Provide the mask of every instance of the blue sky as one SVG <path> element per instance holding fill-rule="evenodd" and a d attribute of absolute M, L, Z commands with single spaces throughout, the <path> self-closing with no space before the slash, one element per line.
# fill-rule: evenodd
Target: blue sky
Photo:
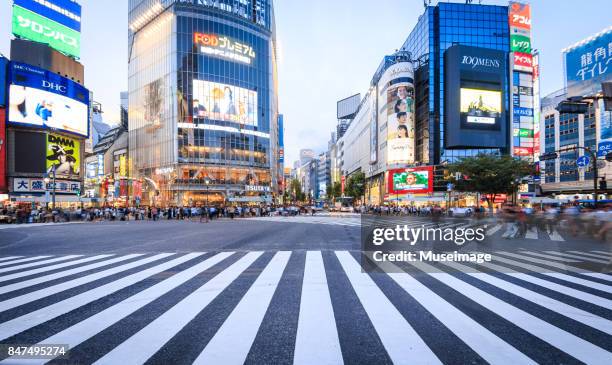
<path fill-rule="evenodd" d="M 335 129 L 336 101 L 355 93 L 364 93 L 375 70 L 383 55 L 391 53 L 400 46 L 423 12 L 423 0 L 313 0 L 307 1 L 275 0 L 278 38 L 280 42 L 281 57 L 279 66 L 280 94 L 279 99 L 281 110 L 285 115 L 285 136 L 286 164 L 290 166 L 301 148 L 312 148 L 318 151 L 325 150 L 331 131 Z M 127 89 L 127 0 L 80 0 L 83 8 L 82 25 L 82 61 L 85 66 L 85 85 L 94 92 L 94 99 L 102 103 L 107 121 L 118 121 L 119 92 Z M 532 0 L 532 45 L 540 51 L 542 95 L 563 87 L 561 49 L 612 25 L 612 3 L 608 0 Z M 0 53 L 9 56 L 11 0 L 0 0 Z M 482 0 L 483 4 L 508 5 L 507 1 Z"/>

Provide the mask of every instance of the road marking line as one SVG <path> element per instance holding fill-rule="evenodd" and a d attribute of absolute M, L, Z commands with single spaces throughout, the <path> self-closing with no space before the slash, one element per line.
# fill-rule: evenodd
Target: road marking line
<path fill-rule="evenodd" d="M 407 273 L 397 273 L 392 270 L 385 270 L 391 278 L 411 296 L 442 323 L 452 332 L 490 364 L 499 364 L 515 362 L 523 364 L 536 364 L 531 359 L 458 309 L 415 279 Z"/>
<path fill-rule="evenodd" d="M 48 264 L 57 262 L 62 261 L 73 259 L 78 257 L 82 257 L 84 255 L 67 255 L 46 260 L 14 266 L 8 267 L 1 269 L 0 268 L 0 273 L 18 270 L 36 266 Z"/>
<path fill-rule="evenodd" d="M 499 256 L 494 256 L 493 260 L 524 268 L 524 269 L 528 270 L 565 281 L 574 283 L 588 287 L 606 292 L 610 292 L 610 286 L 585 279 L 584 279 L 563 273 L 555 272 L 551 272 L 551 270 L 538 266 L 527 264 L 513 260 L 504 258 Z M 607 301 L 604 303 L 612 303 L 612 301 L 605 300 Z M 612 306 L 609 308 L 612 309 Z"/>
<path fill-rule="evenodd" d="M 604 332 L 608 334 L 612 334 L 612 321 L 593 314 L 560 301 L 538 293 L 472 268 L 455 262 L 443 262 L 443 264 L 465 273 L 475 278 L 490 284 L 505 291 L 527 300 L 579 322 Z"/>
<path fill-rule="evenodd" d="M 597 250 L 593 250 L 590 252 L 594 252 L 605 255 L 611 258 L 612 258 L 612 253 L 604 251 Z"/>
<path fill-rule="evenodd" d="M 211 302 L 249 267 L 263 252 L 249 252 L 245 256 L 217 275 L 195 291 L 190 294 L 167 311 L 94 363 L 96 364 L 139 364 L 143 363 L 152 356 L 167 342 L 196 316 L 204 308 Z"/>
<path fill-rule="evenodd" d="M 0 286 L 0 294 L 6 293 L 53 280 L 100 267 L 123 261 L 144 255 L 142 254 L 132 254 L 130 255 L 122 256 L 100 262 L 87 265 L 39 277 L 4 286 Z"/>
<path fill-rule="evenodd" d="M 32 275 L 54 270 L 65 267 L 84 263 L 108 257 L 113 256 L 112 254 L 105 254 L 101 255 L 93 256 L 58 264 L 30 270 L 8 275 L 2 276 L 0 278 L 0 282 L 11 280 L 18 278 Z"/>
<path fill-rule="evenodd" d="M 165 294 L 225 259 L 233 254 L 232 252 L 223 252 L 211 257 L 156 284 L 90 317 L 38 343 L 40 344 L 51 343 L 57 343 L 68 344 L 71 348 L 76 346 L 126 317 Z M 39 363 L 43 364 L 49 361 L 49 359 L 44 359 Z"/>
<path fill-rule="evenodd" d="M 557 230 L 553 229 L 551 233 L 549 233 L 550 240 L 555 241 L 565 241 L 565 239 L 561 236 Z"/>
<path fill-rule="evenodd" d="M 350 253 L 345 251 L 335 252 L 354 290 L 365 310 L 390 358 L 394 364 L 413 364 L 416 358 L 420 363 L 429 364 L 441 364 L 441 362 L 429 347 L 385 295 L 368 274 L 362 272 L 360 266 Z"/>
<path fill-rule="evenodd" d="M 294 364 L 335 364 L 343 362 L 336 325 L 322 255 L 320 251 L 308 251 L 306 255 L 296 338 L 294 353 Z"/>
<path fill-rule="evenodd" d="M 583 339 L 565 331 L 522 310 L 517 308 L 494 296 L 446 273 L 437 272 L 434 266 L 421 262 L 408 262 L 412 265 L 429 274 L 434 278 L 486 308 L 493 310 L 498 315 L 535 336 L 547 342 L 581 361 L 591 364 L 612 364 L 612 353 L 605 350 Z"/>
<path fill-rule="evenodd" d="M 8 257 L 4 257 L 0 258 L 0 262 L 4 261 L 13 260 L 24 257 L 22 256 L 6 256 Z"/>
<path fill-rule="evenodd" d="M 11 265 L 19 263 L 26 262 L 43 259 L 44 258 L 53 257 L 51 256 L 48 255 L 44 256 L 40 256 L 28 257 L 20 259 L 9 261 L 4 262 L 0 263 L 0 267 L 3 266 Z"/>
<path fill-rule="evenodd" d="M 497 224 L 491 228 L 487 230 L 486 234 L 488 235 L 492 235 L 496 233 L 498 231 L 503 227 L 503 224 Z"/>
<path fill-rule="evenodd" d="M 531 227 L 526 231 L 525 238 L 528 239 L 538 239 L 538 231 L 536 227 Z"/>
<path fill-rule="evenodd" d="M 544 251 L 552 255 L 557 255 L 566 257 L 574 259 L 578 259 L 584 261 L 606 264 L 610 262 L 609 260 L 604 260 L 581 256 L 579 255 L 562 252 L 552 251 Z"/>
<path fill-rule="evenodd" d="M 522 249 L 521 253 L 524 254 L 540 257 L 550 260 L 562 262 L 567 263 L 580 263 L 581 261 L 573 259 L 547 254 L 545 254 L 538 252 L 523 250 Z"/>
<path fill-rule="evenodd" d="M 193 364 L 243 364 L 246 359 L 272 299 L 292 252 L 284 251 L 276 254 L 259 276 L 200 354 Z"/>
<path fill-rule="evenodd" d="M 147 257 L 143 259 L 89 275 L 35 291 L 0 302 L 0 312 L 46 297 L 78 286 L 98 280 L 102 278 L 146 264 L 155 261 L 171 256 L 174 253 L 163 253 L 153 256 Z"/>
<path fill-rule="evenodd" d="M 594 254 L 587 252 L 577 251 L 573 250 L 575 251 L 566 251 L 577 255 L 590 257 L 593 258 L 604 260 L 607 262 L 611 262 L 609 261 L 612 260 L 612 258 L 600 255 Z"/>

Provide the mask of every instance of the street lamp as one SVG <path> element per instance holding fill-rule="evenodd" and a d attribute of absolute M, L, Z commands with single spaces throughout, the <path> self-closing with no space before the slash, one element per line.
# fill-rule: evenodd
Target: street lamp
<path fill-rule="evenodd" d="M 52 209 L 55 209 L 56 201 L 56 165 L 53 165 L 51 170 L 52 174 Z M 44 181 L 46 186 L 50 181 L 51 181 L 48 175 L 49 174 L 45 174 Z"/>
<path fill-rule="evenodd" d="M 210 178 L 206 177 L 204 180 L 204 182 L 206 186 L 206 194 L 205 199 L 206 211 L 206 222 L 208 222 L 208 217 L 209 211 L 208 202 L 209 186 L 211 182 Z"/>

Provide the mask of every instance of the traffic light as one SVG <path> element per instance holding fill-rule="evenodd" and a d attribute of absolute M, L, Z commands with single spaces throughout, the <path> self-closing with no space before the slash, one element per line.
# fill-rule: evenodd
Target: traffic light
<path fill-rule="evenodd" d="M 547 153 L 540 155 L 539 159 L 541 160 L 539 161 L 553 160 L 557 158 L 558 156 L 559 155 L 555 152 L 549 152 L 551 153 Z"/>

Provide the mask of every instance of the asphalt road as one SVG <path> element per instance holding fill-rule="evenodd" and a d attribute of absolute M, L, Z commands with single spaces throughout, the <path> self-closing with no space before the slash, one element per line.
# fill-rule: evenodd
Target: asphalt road
<path fill-rule="evenodd" d="M 356 217 L 275 217 L 201 223 L 184 221 L 83 223 L 13 227 L 0 227 L 0 345 L 66 344 L 71 347 L 67 359 L 55 358 L 51 363 L 148 364 L 231 363 L 277 364 L 470 363 L 596 363 L 612 364 L 612 276 L 606 271 L 612 259 L 609 243 L 569 236 L 564 231 L 548 232 L 536 227 L 511 239 L 502 238 L 510 229 L 494 222 L 487 224 L 488 241 L 482 250 L 493 253 L 493 261 L 479 265 L 470 262 L 444 263 L 396 263 L 396 272 L 363 272 L 360 263 L 360 222 Z M 0 354 L 0 363 L 45 363 L 51 359 L 22 360 Z M 442 227 L 462 228 L 471 222 L 451 218 L 436 224 Z M 431 224 L 426 219 L 398 219 L 415 227 Z"/>

